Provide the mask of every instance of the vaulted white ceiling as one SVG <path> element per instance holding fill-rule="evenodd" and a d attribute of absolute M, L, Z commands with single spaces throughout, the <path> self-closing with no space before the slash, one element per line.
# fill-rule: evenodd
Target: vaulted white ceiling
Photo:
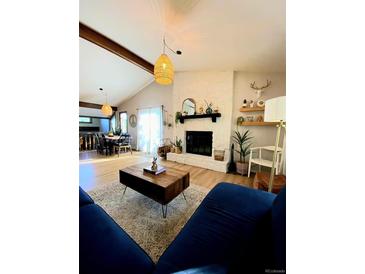
<path fill-rule="evenodd" d="M 109 104 L 116 106 L 129 97 L 132 96 L 142 88 L 153 81 L 153 76 L 149 73 L 108 51 L 80 37 L 79 42 L 80 51 L 79 49 L 79 97 L 80 101 L 102 104 L 106 102 L 106 98 Z M 99 92 L 99 88 L 103 88 L 103 92 Z"/>
<path fill-rule="evenodd" d="M 162 49 L 162 38 L 165 33 L 167 42 L 172 48 L 182 50 L 183 54 L 179 56 L 167 52 L 173 61 L 176 71 L 215 70 L 235 70 L 257 72 L 285 72 L 285 0 L 135 0 L 131 1 L 111 0 L 80 0 L 80 21 L 130 50 L 153 64 L 161 53 Z M 86 101 L 101 102 L 91 95 L 100 86 L 104 85 L 106 91 L 109 87 L 114 105 L 122 101 L 132 93 L 152 79 L 152 76 L 136 67 L 127 70 L 127 64 L 117 65 L 116 57 L 121 63 L 126 62 L 121 59 L 102 49 L 94 49 L 80 38 L 80 89 Z M 127 84 L 122 89 L 122 82 L 131 81 L 126 92 Z M 95 65 L 100 63 L 104 64 L 96 69 L 89 65 Z M 98 62 L 84 59 L 99 58 Z M 118 72 L 117 67 L 123 67 L 123 72 Z M 137 71 L 145 75 L 141 77 Z"/>

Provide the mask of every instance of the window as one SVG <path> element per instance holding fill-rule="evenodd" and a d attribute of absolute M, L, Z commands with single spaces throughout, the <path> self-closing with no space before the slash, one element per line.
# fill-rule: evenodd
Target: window
<path fill-rule="evenodd" d="M 92 123 L 92 118 L 90 117 L 79 117 L 79 123 Z"/>
<path fill-rule="evenodd" d="M 127 112 L 121 112 L 119 113 L 120 117 L 120 123 L 121 133 L 124 134 L 128 132 L 128 117 Z"/>
<path fill-rule="evenodd" d="M 146 108 L 138 110 L 138 115 L 137 138 L 137 144 L 138 150 L 152 154 L 156 154 L 163 134 L 162 129 L 163 131 L 162 124 L 162 110 L 161 106 L 156 108 Z"/>

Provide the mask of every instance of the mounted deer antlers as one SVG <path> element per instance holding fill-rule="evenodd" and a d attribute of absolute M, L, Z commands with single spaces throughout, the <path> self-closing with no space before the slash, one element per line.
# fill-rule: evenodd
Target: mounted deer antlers
<path fill-rule="evenodd" d="M 262 90 L 270 86 L 271 85 L 271 81 L 267 80 L 267 81 L 266 85 L 265 85 L 261 87 L 257 87 L 255 83 L 255 81 L 252 83 L 250 83 L 250 87 L 253 89 L 258 90 Z"/>
<path fill-rule="evenodd" d="M 267 80 L 267 81 L 266 85 L 265 85 L 261 87 L 257 87 L 255 83 L 255 81 L 252 83 L 250 83 L 250 87 L 256 91 L 257 97 L 258 98 L 262 97 L 261 96 L 262 91 L 267 88 L 271 85 L 271 81 Z"/>

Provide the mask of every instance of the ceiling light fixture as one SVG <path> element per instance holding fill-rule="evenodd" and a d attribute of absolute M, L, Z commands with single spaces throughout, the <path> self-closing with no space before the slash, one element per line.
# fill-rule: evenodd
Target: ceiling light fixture
<path fill-rule="evenodd" d="M 112 115 L 113 111 L 111 107 L 107 102 L 107 93 L 105 92 L 106 99 L 106 103 L 101 107 L 101 111 L 104 115 L 108 116 Z M 100 91 L 103 92 L 103 88 L 99 88 Z"/>
<path fill-rule="evenodd" d="M 159 84 L 164 85 L 168 85 L 172 83 L 173 82 L 174 72 L 174 68 L 172 63 L 169 57 L 165 53 L 165 49 L 166 47 L 172 52 L 178 55 L 180 55 L 183 53 L 179 50 L 175 51 L 173 50 L 166 44 L 165 37 L 163 39 L 163 52 L 157 60 L 154 67 L 154 71 L 155 81 Z"/>

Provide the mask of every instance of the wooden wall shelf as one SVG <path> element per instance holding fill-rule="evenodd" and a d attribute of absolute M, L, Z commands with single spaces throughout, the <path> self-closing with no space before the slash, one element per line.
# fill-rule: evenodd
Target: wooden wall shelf
<path fill-rule="evenodd" d="M 241 112 L 254 112 L 263 111 L 266 109 L 263 107 L 251 107 L 253 108 L 249 107 L 243 108 L 241 106 L 240 111 Z"/>
<path fill-rule="evenodd" d="M 275 126 L 279 124 L 278 122 L 243 122 L 239 125 L 244 126 Z"/>
<path fill-rule="evenodd" d="M 213 113 L 209 114 L 204 114 L 188 115 L 184 115 L 179 118 L 180 122 L 181 123 L 183 124 L 185 119 L 194 119 L 207 118 L 211 118 L 214 123 L 216 122 L 216 118 L 219 117 L 221 117 L 221 113 Z"/>

